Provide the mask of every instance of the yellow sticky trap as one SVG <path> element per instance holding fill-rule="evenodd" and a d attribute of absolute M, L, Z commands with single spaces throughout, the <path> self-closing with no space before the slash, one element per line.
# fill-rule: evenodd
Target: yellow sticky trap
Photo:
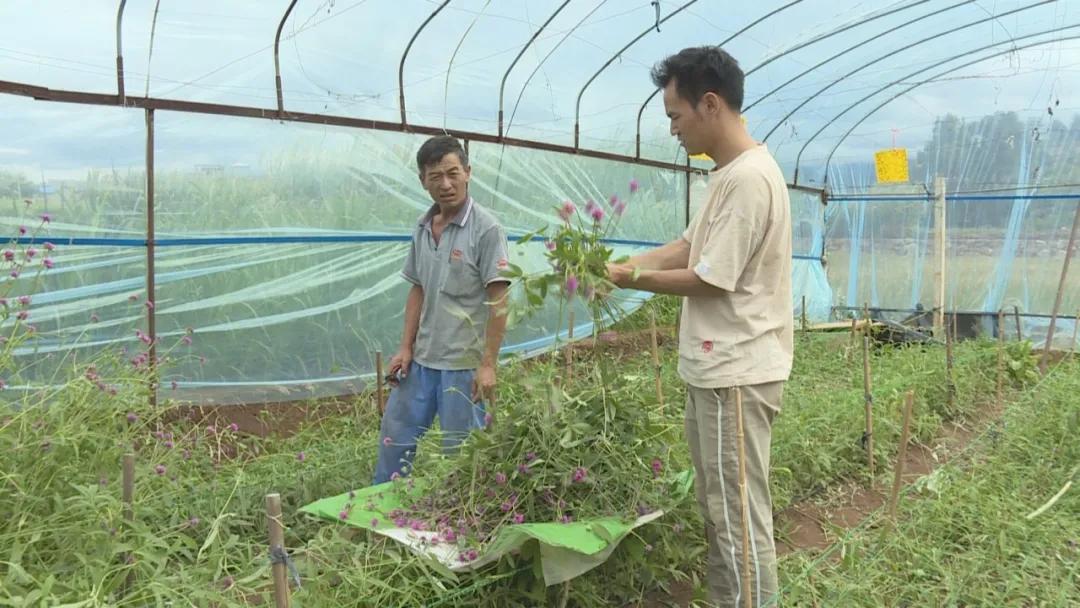
<path fill-rule="evenodd" d="M 906 148 L 894 148 L 879 151 L 875 153 L 875 164 L 877 183 L 905 183 L 909 181 L 909 167 Z"/>

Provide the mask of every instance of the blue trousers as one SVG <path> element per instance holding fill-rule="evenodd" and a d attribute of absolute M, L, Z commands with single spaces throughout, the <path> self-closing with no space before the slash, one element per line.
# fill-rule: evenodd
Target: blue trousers
<path fill-rule="evenodd" d="M 463 441 L 471 431 L 484 426 L 485 410 L 483 404 L 470 401 L 475 370 L 446 371 L 428 368 L 413 362 L 406 377 L 391 391 L 381 422 L 378 455 L 374 478 L 374 484 L 389 482 L 395 473 L 405 477 L 415 455 L 417 442 L 430 428 L 437 414 L 442 435 L 442 448 L 450 452 Z"/>

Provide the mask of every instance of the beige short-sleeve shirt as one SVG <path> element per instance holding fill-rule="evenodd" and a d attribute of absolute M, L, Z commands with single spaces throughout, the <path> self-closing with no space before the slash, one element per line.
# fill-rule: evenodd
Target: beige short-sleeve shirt
<path fill-rule="evenodd" d="M 724 290 L 717 296 L 685 297 L 681 315 L 679 346 L 679 373 L 686 383 L 703 388 L 725 388 L 788 380 L 793 358 L 792 256 L 790 202 L 783 174 L 764 144 L 746 151 L 726 165 L 709 173 L 708 199 L 682 236 L 690 243 L 689 267 L 705 282 Z"/>

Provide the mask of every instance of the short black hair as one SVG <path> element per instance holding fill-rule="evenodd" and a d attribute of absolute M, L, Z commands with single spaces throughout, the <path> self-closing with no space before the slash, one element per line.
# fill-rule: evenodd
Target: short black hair
<path fill-rule="evenodd" d="M 423 143 L 417 153 L 416 158 L 418 169 L 421 175 L 429 167 L 438 163 L 448 154 L 452 153 L 457 155 L 463 167 L 468 167 L 468 156 L 461 144 L 456 138 L 446 135 L 433 136 Z"/>
<path fill-rule="evenodd" d="M 736 113 L 741 111 L 744 99 L 744 74 L 737 61 L 728 53 L 717 46 L 688 47 L 676 54 L 670 56 L 654 66 L 651 72 L 653 83 L 660 88 L 665 88 L 674 78 L 678 94 L 692 105 L 696 106 L 707 92 L 713 92 L 723 99 Z"/>

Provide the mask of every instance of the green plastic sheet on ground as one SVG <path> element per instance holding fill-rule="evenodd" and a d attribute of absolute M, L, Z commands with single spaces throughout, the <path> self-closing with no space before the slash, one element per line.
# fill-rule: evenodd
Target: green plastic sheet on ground
<path fill-rule="evenodd" d="M 538 557 L 546 585 L 555 585 L 576 577 L 605 562 L 622 540 L 635 529 L 661 517 L 665 511 L 659 510 L 645 514 L 630 523 L 613 517 L 567 523 L 531 523 L 504 525 L 497 532 L 495 537 L 474 560 L 463 561 L 459 547 L 445 543 L 433 543 L 439 535 L 437 531 L 418 531 L 393 525 L 387 514 L 402 507 L 409 494 L 421 493 L 420 487 L 409 491 L 404 484 L 390 482 L 331 497 L 322 499 L 301 508 L 301 512 L 352 526 L 366 529 L 397 541 L 416 553 L 441 563 L 452 572 L 465 572 L 478 569 L 535 540 L 539 545 Z M 685 471 L 676 477 L 676 493 L 680 498 L 686 496 L 693 483 L 693 471 Z"/>

